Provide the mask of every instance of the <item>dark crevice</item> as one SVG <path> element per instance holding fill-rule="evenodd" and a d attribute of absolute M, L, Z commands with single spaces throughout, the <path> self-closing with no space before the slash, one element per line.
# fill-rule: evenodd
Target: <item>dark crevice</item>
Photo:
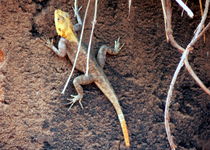
<path fill-rule="evenodd" d="M 210 87 L 210 81 L 207 82 L 203 84 L 207 85 L 206 86 L 206 87 Z"/>
<path fill-rule="evenodd" d="M 41 37 L 41 35 L 37 30 L 36 25 L 32 23 L 32 28 L 29 32 L 31 33 L 33 37 Z"/>
<path fill-rule="evenodd" d="M 40 5 L 44 8 L 46 7 L 49 1 L 50 0 L 32 0 L 33 2 Z"/>
<path fill-rule="evenodd" d="M 113 8 L 115 10 L 117 7 L 117 1 L 115 0 L 108 0 L 107 6 Z"/>
<path fill-rule="evenodd" d="M 43 144 L 43 148 L 41 149 L 46 150 L 51 150 L 55 148 L 47 141 L 44 141 Z"/>
<path fill-rule="evenodd" d="M 5 100 L 0 103 L 2 103 L 6 105 L 7 105 L 11 104 L 7 101 Z"/>

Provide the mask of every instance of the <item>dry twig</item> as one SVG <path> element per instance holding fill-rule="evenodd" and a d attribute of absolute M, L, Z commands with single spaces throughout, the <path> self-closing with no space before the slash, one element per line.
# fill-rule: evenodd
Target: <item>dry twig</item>
<path fill-rule="evenodd" d="M 129 0 L 128 5 L 129 3 L 129 16 L 130 14 L 131 6 L 132 0 Z"/>
<path fill-rule="evenodd" d="M 89 62 L 90 54 L 92 39 L 94 30 L 96 22 L 97 12 L 98 0 L 95 0 L 95 6 L 94 17 L 92 23 L 92 28 L 91 32 L 90 37 L 88 48 L 87 59 L 86 67 L 86 71 L 85 75 L 88 75 L 89 67 Z"/>
<path fill-rule="evenodd" d="M 204 33 L 209 27 L 210 26 L 208 23 L 208 26 L 201 32 L 203 26 L 207 16 L 209 5 L 209 0 L 206 0 L 204 15 L 202 17 L 201 21 L 196 30 L 196 32 L 190 43 L 188 45 L 186 49 L 186 50 L 183 48 L 174 40 L 172 32 L 171 23 L 171 17 L 172 13 L 171 6 L 171 1 L 169 0 L 162 0 L 162 6 L 166 12 L 165 11 L 166 17 L 166 32 L 170 42 L 171 42 L 171 44 L 181 52 L 183 52 L 181 59 L 177 68 L 172 79 L 168 93 L 166 101 L 165 112 L 164 116 L 165 120 L 165 125 L 167 136 L 171 149 L 174 150 L 176 149 L 176 145 L 174 143 L 169 124 L 170 117 L 169 116 L 169 110 L 172 94 L 177 77 L 184 63 L 188 71 L 191 75 L 206 93 L 210 95 L 210 93 L 209 89 L 205 87 L 205 86 L 200 80 L 194 72 L 189 64 L 188 60 L 188 56 L 189 52 L 193 49 L 192 47 Z M 165 2 L 165 6 L 163 5 Z"/>
<path fill-rule="evenodd" d="M 202 4 L 202 0 L 199 0 L 200 9 L 201 15 L 202 17 L 203 15 L 203 9 Z M 205 44 L 206 39 L 206 35 L 204 33 L 203 38 Z M 204 24 L 203 28 L 205 26 Z"/>
<path fill-rule="evenodd" d="M 162 7 L 163 11 L 164 20 L 165 30 L 166 31 L 167 24 L 166 23 L 167 16 L 166 15 L 166 4 L 165 0 L 161 0 Z M 169 41 L 169 36 L 168 38 L 167 32 L 165 32 L 166 36 L 166 39 L 168 43 Z"/>
<path fill-rule="evenodd" d="M 181 15 L 182 17 L 184 13 L 184 9 L 183 8 Z M 185 3 L 186 6 L 188 1 L 188 0 L 186 0 Z"/>
<path fill-rule="evenodd" d="M 194 15 L 193 13 L 188 7 L 185 3 L 182 2 L 182 0 L 176 0 L 179 5 L 187 12 L 188 16 L 190 16 L 192 19 Z"/>

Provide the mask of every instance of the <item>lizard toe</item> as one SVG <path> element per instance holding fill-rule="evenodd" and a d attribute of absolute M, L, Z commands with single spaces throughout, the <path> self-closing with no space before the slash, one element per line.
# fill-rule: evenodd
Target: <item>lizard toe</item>
<path fill-rule="evenodd" d="M 84 108 L 81 102 L 82 98 L 82 96 L 80 95 L 71 95 L 71 97 L 74 97 L 66 100 L 71 101 L 67 104 L 71 104 L 68 110 L 68 112 L 77 101 L 78 101 L 82 109 Z"/>
<path fill-rule="evenodd" d="M 120 46 L 120 36 L 115 42 L 114 49 L 119 52 L 122 48 L 124 45 L 123 43 L 121 47 Z"/>

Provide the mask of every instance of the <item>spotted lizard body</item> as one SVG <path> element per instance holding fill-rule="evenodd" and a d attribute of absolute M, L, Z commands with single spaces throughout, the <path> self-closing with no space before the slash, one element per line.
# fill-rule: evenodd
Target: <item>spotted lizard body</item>
<path fill-rule="evenodd" d="M 77 77 L 73 80 L 73 83 L 78 95 L 71 95 L 74 97 L 70 100 L 72 105 L 70 107 L 78 100 L 82 108 L 81 101 L 83 97 L 83 89 L 81 85 L 89 84 L 94 82 L 110 101 L 113 105 L 116 111 L 121 125 L 122 131 L 124 136 L 125 144 L 128 148 L 130 145 L 130 141 L 127 127 L 125 119 L 117 97 L 109 81 L 103 71 L 103 68 L 105 63 L 106 53 L 114 55 L 118 53 L 120 50 L 119 38 L 115 43 L 115 48 L 110 48 L 104 45 L 100 48 L 97 57 L 97 61 L 93 55 L 90 55 L 89 66 L 89 75 L 81 75 Z M 77 52 L 78 44 L 78 40 L 75 32 L 82 23 L 79 15 L 76 15 L 78 23 L 75 27 L 71 22 L 69 14 L 58 9 L 54 13 L 54 18 L 56 30 L 58 34 L 61 38 L 58 44 L 58 49 L 54 46 L 52 42 L 48 40 L 46 43 L 48 47 L 52 49 L 55 53 L 61 57 L 63 57 L 67 54 L 71 62 L 74 63 L 75 57 Z M 76 70 L 77 69 L 82 72 L 85 72 L 87 55 L 87 49 L 85 46 L 81 46 L 81 47 L 76 66 Z M 76 8 L 73 10 L 78 11 Z"/>

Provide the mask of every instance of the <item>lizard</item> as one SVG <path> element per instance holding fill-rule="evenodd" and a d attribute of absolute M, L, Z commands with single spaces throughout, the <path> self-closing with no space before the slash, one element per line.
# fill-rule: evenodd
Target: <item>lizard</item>
<path fill-rule="evenodd" d="M 104 45 L 100 47 L 96 58 L 92 55 L 90 55 L 89 64 L 89 75 L 81 75 L 77 77 L 73 80 L 73 84 L 78 94 L 79 95 L 70 95 L 74 98 L 69 99 L 71 105 L 69 108 L 70 110 L 74 103 L 78 101 L 82 108 L 83 108 L 81 101 L 84 95 L 82 85 L 90 84 L 91 83 L 95 83 L 99 89 L 100 89 L 113 105 L 118 116 L 122 130 L 126 147 L 130 147 L 130 140 L 127 126 L 124 115 L 123 113 L 117 97 L 111 84 L 103 71 L 104 64 L 105 66 L 106 53 L 110 54 L 115 55 L 119 52 L 122 47 L 120 47 L 119 39 L 115 41 L 114 49 Z M 58 48 L 55 47 L 52 40 L 46 40 L 46 46 L 53 50 L 58 56 L 63 57 L 67 55 L 71 62 L 74 63 L 75 58 L 79 41 L 77 37 L 76 32 L 82 24 L 82 22 L 78 12 L 80 10 L 75 6 L 74 10 L 77 18 L 78 23 L 74 27 L 70 19 L 70 14 L 59 9 L 54 10 L 54 18 L 55 26 L 57 34 L 61 37 L 58 44 Z M 76 66 L 76 69 L 84 73 L 85 71 L 87 55 L 87 49 L 83 44 L 81 47 Z"/>

